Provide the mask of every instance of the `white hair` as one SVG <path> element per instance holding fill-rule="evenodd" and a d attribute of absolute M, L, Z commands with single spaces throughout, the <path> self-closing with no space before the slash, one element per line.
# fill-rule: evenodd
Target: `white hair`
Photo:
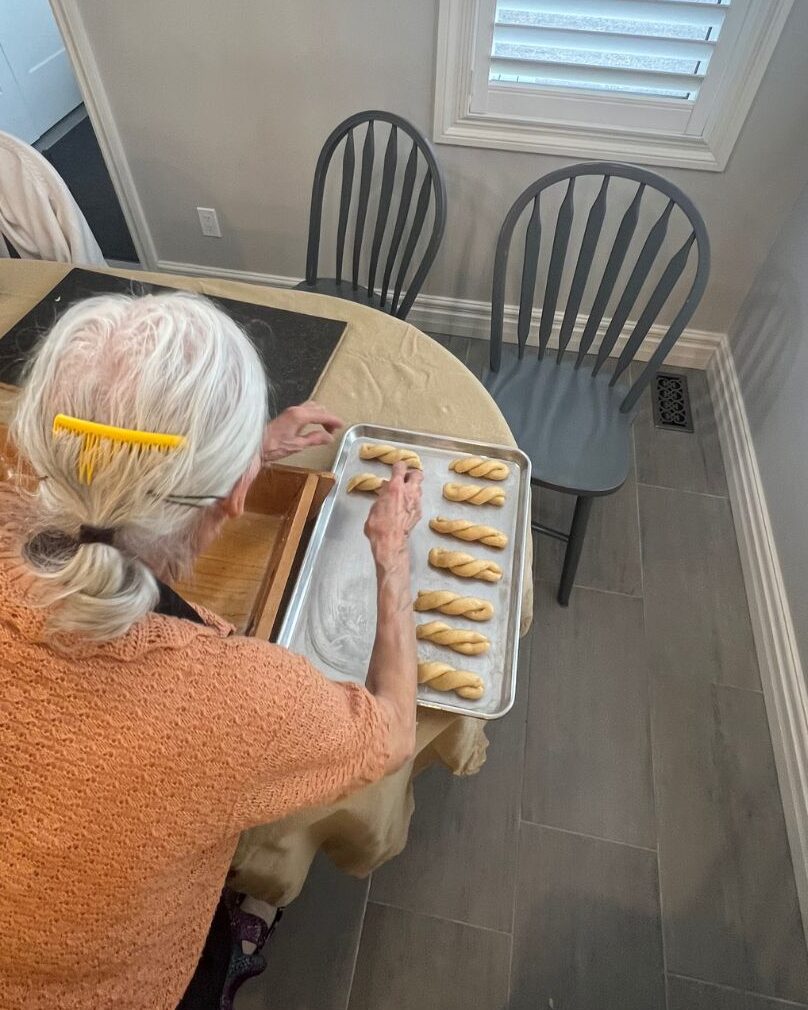
<path fill-rule="evenodd" d="M 190 565 L 204 513 L 232 491 L 259 451 L 267 413 L 267 384 L 259 356 L 245 334 L 230 318 L 205 298 L 181 293 L 140 296 L 104 296 L 87 299 L 66 310 L 46 336 L 28 368 L 11 432 L 14 442 L 39 479 L 26 555 L 49 611 L 49 627 L 56 631 L 76 631 L 101 641 L 122 635 L 153 608 L 159 595 L 154 570 L 175 575 Z M 185 446 L 165 452 L 120 450 L 110 454 L 88 485 L 79 480 L 80 437 L 53 435 L 54 416 L 61 414 L 123 428 L 185 436 Z M 115 530 L 111 542 L 78 543 L 81 526 Z"/>

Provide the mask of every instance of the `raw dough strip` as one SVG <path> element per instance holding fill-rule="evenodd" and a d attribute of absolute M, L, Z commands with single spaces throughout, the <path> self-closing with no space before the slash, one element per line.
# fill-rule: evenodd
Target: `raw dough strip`
<path fill-rule="evenodd" d="M 347 493 L 351 493 L 357 491 L 378 493 L 379 489 L 389 482 L 373 474 L 365 473 L 359 473 L 350 478 L 347 485 Z"/>
<path fill-rule="evenodd" d="M 457 458 L 449 464 L 449 469 L 459 474 L 468 474 L 469 477 L 480 478 L 496 481 L 506 480 L 510 472 L 509 467 L 502 461 L 477 457 Z"/>
<path fill-rule="evenodd" d="M 439 691 L 455 691 L 460 697 L 471 700 L 478 700 L 484 694 L 484 685 L 481 677 L 467 671 L 458 670 L 445 663 L 435 661 L 433 662 L 418 662 L 418 682 Z"/>
<path fill-rule="evenodd" d="M 442 621 L 432 621 L 416 626 L 416 637 L 420 640 L 430 641 L 437 645 L 445 646 L 456 652 L 467 655 L 477 655 L 487 652 L 490 647 L 490 642 L 487 637 L 478 632 L 466 629 L 454 628 Z"/>
<path fill-rule="evenodd" d="M 464 541 L 478 541 L 486 546 L 502 549 L 507 545 L 508 539 L 505 534 L 490 526 L 475 524 L 471 520 L 461 519 L 450 519 L 439 516 L 429 521 L 430 528 L 437 533 L 445 534 Z"/>
<path fill-rule="evenodd" d="M 430 565 L 436 568 L 447 569 L 457 576 L 465 578 L 474 578 L 488 582 L 498 582 L 502 577 L 502 570 L 496 562 L 483 559 L 476 559 L 472 556 L 463 552 L 434 548 L 429 551 L 428 560 Z"/>
<path fill-rule="evenodd" d="M 359 457 L 363 460 L 377 460 L 381 463 L 392 465 L 397 462 L 402 461 L 406 463 L 408 468 L 422 470 L 422 464 L 419 455 L 412 450 L 404 448 L 397 448 L 384 444 L 363 444 L 359 451 Z"/>
<path fill-rule="evenodd" d="M 503 506 L 505 499 L 505 492 L 500 488 L 469 484 L 445 483 L 443 490 L 444 499 L 457 502 L 464 502 L 475 505 L 484 505 L 488 504 L 499 507 Z"/>
<path fill-rule="evenodd" d="M 489 601 L 478 598 L 468 597 L 446 590 L 419 590 L 414 606 L 415 612 L 436 611 L 452 616 L 459 616 L 479 622 L 489 620 L 493 615 L 495 609 Z"/>

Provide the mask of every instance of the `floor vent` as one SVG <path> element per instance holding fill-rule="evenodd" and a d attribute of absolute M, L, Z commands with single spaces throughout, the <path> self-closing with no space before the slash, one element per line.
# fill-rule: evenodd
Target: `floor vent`
<path fill-rule="evenodd" d="M 687 377 L 683 375 L 660 372 L 655 375 L 652 390 L 652 395 L 655 425 L 660 428 L 693 432 L 693 421 L 688 388 Z"/>

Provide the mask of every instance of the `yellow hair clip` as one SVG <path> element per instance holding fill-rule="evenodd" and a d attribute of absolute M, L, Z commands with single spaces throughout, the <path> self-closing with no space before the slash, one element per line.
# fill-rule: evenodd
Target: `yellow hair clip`
<path fill-rule="evenodd" d="M 53 435 L 58 436 L 71 435 L 81 439 L 78 463 L 78 475 L 80 483 L 91 484 L 97 468 L 109 459 L 110 455 L 121 450 L 155 450 L 164 453 L 184 446 L 187 440 L 185 436 L 141 431 L 102 424 L 58 413 L 53 422 Z"/>

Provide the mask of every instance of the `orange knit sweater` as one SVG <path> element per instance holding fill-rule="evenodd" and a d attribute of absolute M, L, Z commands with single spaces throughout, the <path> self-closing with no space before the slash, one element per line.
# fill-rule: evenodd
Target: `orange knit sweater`
<path fill-rule="evenodd" d="M 240 830 L 328 801 L 382 776 L 387 756 L 388 728 L 375 699 L 362 687 L 330 683 L 300 657 L 265 642 L 232 636 L 224 622 L 204 614 L 211 627 L 154 614 L 113 643 L 93 644 L 74 638 L 68 656 L 50 649 L 43 639 L 43 614 L 25 602 L 31 580 L 22 566 L 9 493 L 0 491 L 0 1008 L 13 1010 L 174 1010 L 195 968 Z"/>

